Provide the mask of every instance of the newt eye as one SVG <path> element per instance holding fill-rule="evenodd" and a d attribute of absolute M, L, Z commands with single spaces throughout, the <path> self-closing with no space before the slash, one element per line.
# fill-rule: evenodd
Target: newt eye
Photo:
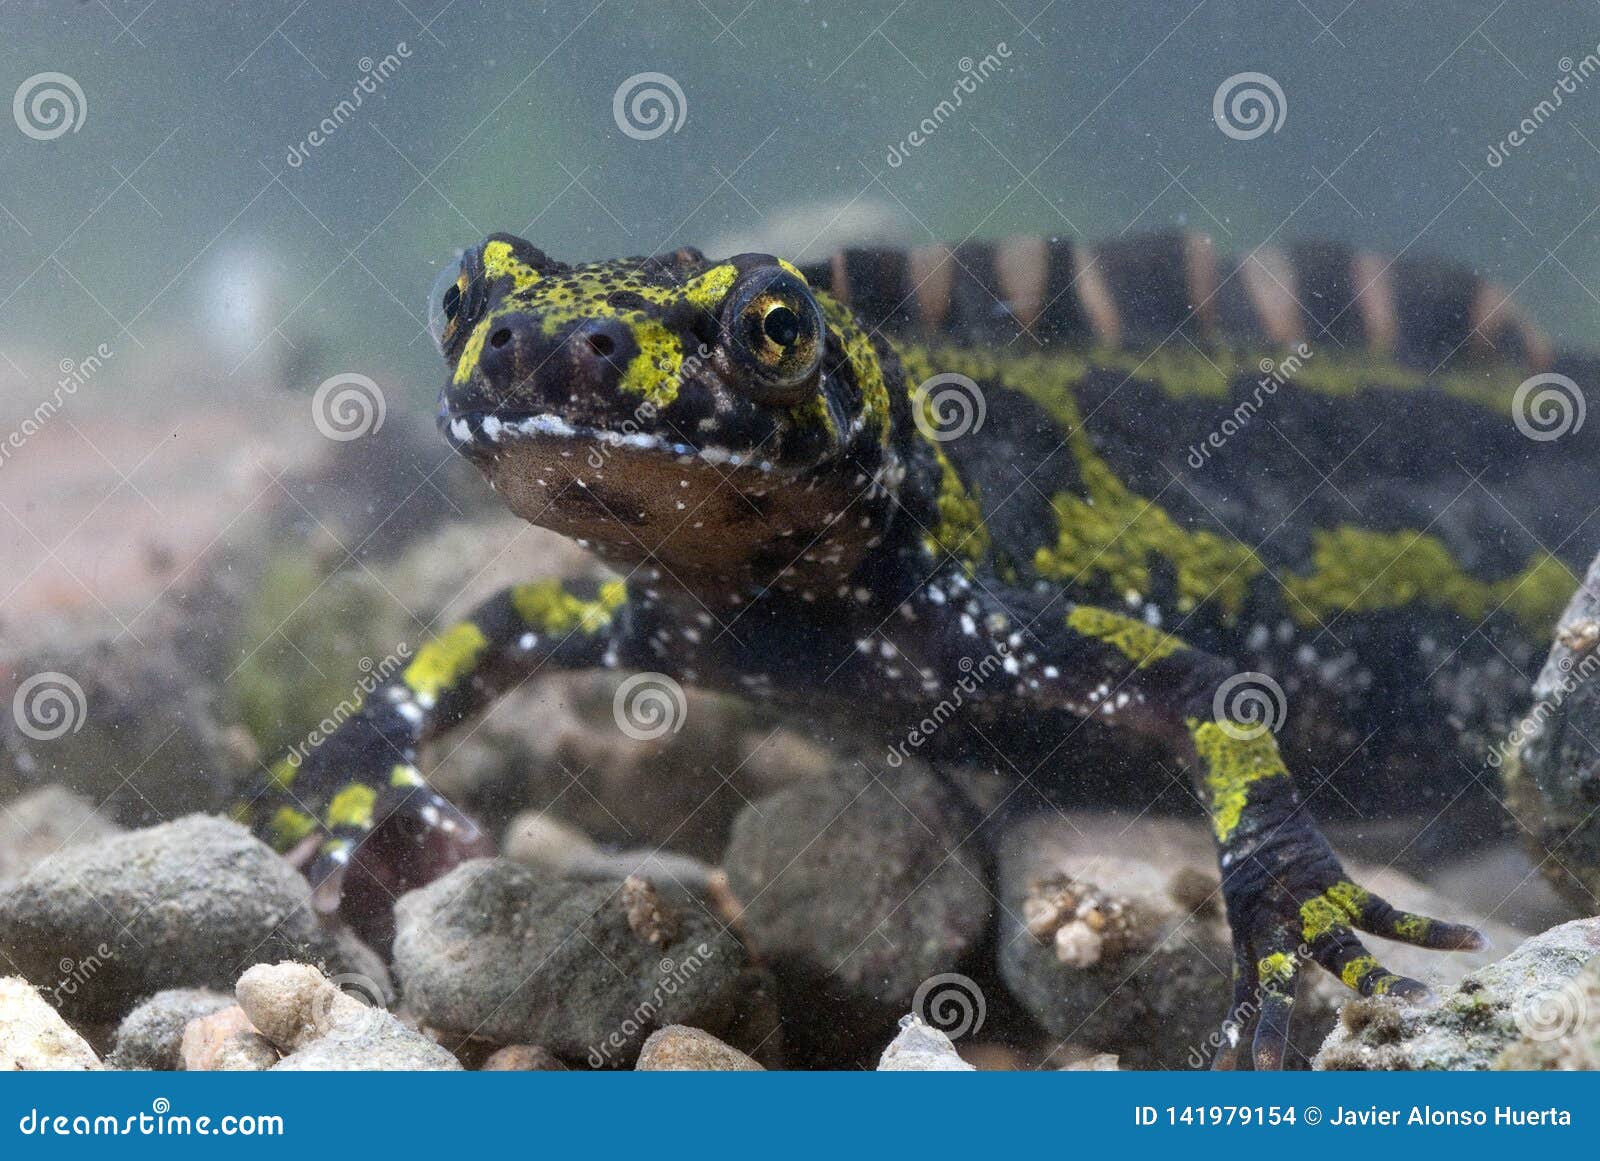
<path fill-rule="evenodd" d="M 801 281 L 781 267 L 763 267 L 745 273 L 729 293 L 723 312 L 722 327 L 727 348 L 745 374 L 751 394 L 764 403 L 787 404 L 803 400 L 818 370 L 824 350 L 824 320 L 819 306 Z"/>
<path fill-rule="evenodd" d="M 428 300 L 428 328 L 437 348 L 443 354 L 455 335 L 467 276 L 462 262 L 459 257 L 444 266 L 436 277 Z"/>

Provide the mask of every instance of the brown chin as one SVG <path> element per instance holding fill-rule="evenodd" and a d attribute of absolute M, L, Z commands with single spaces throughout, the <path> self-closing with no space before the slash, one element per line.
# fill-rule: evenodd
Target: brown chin
<path fill-rule="evenodd" d="M 535 524 L 586 542 L 608 563 L 630 565 L 654 559 L 687 583 L 697 580 L 765 583 L 804 549 L 821 524 L 832 489 L 808 489 L 773 470 L 745 464 L 736 467 L 662 449 L 608 446 L 581 438 L 543 437 L 502 442 L 493 458 L 480 461 L 480 468 L 516 514 Z"/>

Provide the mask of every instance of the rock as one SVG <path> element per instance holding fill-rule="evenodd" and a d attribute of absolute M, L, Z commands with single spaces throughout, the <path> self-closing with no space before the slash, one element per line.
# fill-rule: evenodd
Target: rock
<path fill-rule="evenodd" d="M 614 880 L 636 875 L 652 882 L 658 889 L 680 901 L 711 895 L 713 870 L 699 859 L 666 851 L 644 848 L 613 852 L 603 850 L 583 832 L 543 811 L 527 811 L 515 818 L 506 831 L 501 852 L 510 860 L 566 878 L 596 880 Z"/>
<path fill-rule="evenodd" d="M 235 787 L 245 784 L 252 767 L 236 733 L 225 722 L 219 703 L 220 682 L 201 673 L 188 653 L 190 634 L 201 635 L 209 613 L 190 611 L 180 630 L 166 614 L 139 620 L 138 636 L 119 634 L 71 648 L 49 644 L 27 656 L 8 655 L 5 670 L 16 677 L 15 685 L 0 675 L 0 703 L 22 707 L 18 713 L 0 715 L 0 784 L 37 785 L 51 783 L 98 804 L 96 811 L 107 822 L 144 826 L 194 810 L 226 811 Z"/>
<path fill-rule="evenodd" d="M 505 857 L 522 864 L 562 875 L 571 864 L 579 859 L 600 855 L 599 848 L 584 832 L 544 811 L 527 811 L 515 817 L 505 832 L 501 848 Z"/>
<path fill-rule="evenodd" d="M 570 674 L 536 682 L 510 694 L 495 713 L 427 770 L 430 781 L 447 797 L 488 817 L 509 809 L 547 810 L 608 849 L 651 850 L 666 847 L 708 863 L 720 856 L 732 818 L 749 803 L 830 761 L 820 748 L 795 742 L 771 720 L 771 712 L 747 701 L 685 686 L 681 731 L 648 742 L 629 738 L 617 726 L 613 703 L 621 676 L 600 674 Z"/>
<path fill-rule="evenodd" d="M 1561 894 L 1582 914 L 1591 914 L 1600 907 L 1600 814 L 1594 807 L 1600 799 L 1600 758 L 1589 741 L 1600 728 L 1600 682 L 1592 680 L 1600 671 L 1600 560 L 1598 556 L 1561 616 L 1549 655 L 1533 686 L 1533 704 L 1522 722 L 1489 754 L 1490 765 L 1499 766 L 1510 809 L 1518 821 L 1529 856 Z"/>
<path fill-rule="evenodd" d="M 900 1031 L 883 1052 L 878 1065 L 878 1071 L 974 1071 L 974 1067 L 959 1056 L 950 1038 L 943 1032 L 926 1024 L 915 1013 L 901 1018 Z"/>
<path fill-rule="evenodd" d="M 1088 813 L 1029 817 L 1012 828 L 1001 843 L 1000 971 L 1011 993 L 1050 1034 L 1093 1050 L 1117 1053 L 1124 1067 L 1202 1067 L 1210 1058 L 1231 994 L 1231 938 L 1221 911 L 1211 838 L 1201 822 Z M 1501 949 L 1521 941 L 1523 934 L 1442 898 L 1400 872 L 1344 861 L 1353 878 L 1398 906 L 1462 922 L 1477 922 Z M 1305 1067 L 1333 1024 L 1338 1006 L 1354 994 L 1325 971 L 1309 965 L 1296 1009 L 1289 1065 Z M 1448 986 L 1500 953 L 1439 953 L 1370 937 L 1369 947 L 1389 969 L 1423 979 L 1435 987 Z"/>
<path fill-rule="evenodd" d="M 180 1062 L 183 1070 L 196 1072 L 224 1070 L 218 1063 L 230 1041 L 240 1036 L 259 1034 L 243 1010 L 229 998 L 227 1006 L 190 1020 L 183 1030 L 180 1043 Z M 272 1052 L 272 1062 L 276 1063 L 277 1053 Z"/>
<path fill-rule="evenodd" d="M 897 772 L 895 786 L 849 774 L 806 781 L 747 807 L 737 818 L 722 862 L 733 894 L 743 905 L 738 924 L 752 950 L 768 961 L 789 988 L 823 988 L 849 1001 L 905 1011 L 925 979 L 954 968 L 986 933 L 991 905 L 982 858 L 973 844 L 962 845 L 972 830 L 949 803 L 949 793 L 920 766 L 909 764 Z"/>
<path fill-rule="evenodd" d="M 1121 1071 L 1119 1059 L 1115 1054 L 1107 1053 L 1098 1053 L 1062 1066 L 1061 1071 Z"/>
<path fill-rule="evenodd" d="M 679 1025 L 671 1025 L 654 1031 L 646 1040 L 636 1063 L 637 1071 L 763 1071 L 762 1065 L 744 1053 L 733 1048 L 700 1029 Z"/>
<path fill-rule="evenodd" d="M 237 1033 L 226 1040 L 220 1045 L 211 1062 L 211 1070 L 224 1072 L 237 1071 L 259 1072 L 272 1069 L 279 1063 L 280 1057 L 273 1045 L 258 1032 L 246 1031 Z"/>
<path fill-rule="evenodd" d="M 44 1000 L 30 983 L 18 976 L 0 978 L 0 1072 L 19 1071 L 72 1071 L 101 1069 L 100 1062 L 89 1044 L 62 1019 L 61 1015 Z"/>
<path fill-rule="evenodd" d="M 505 859 L 471 861 L 398 901 L 394 963 L 407 1009 L 432 1028 L 505 1044 L 538 1043 L 568 1059 L 587 1059 L 594 1067 L 627 1067 L 651 1029 L 675 1022 L 716 1028 L 738 1008 L 733 987 L 746 958 L 740 944 L 700 907 L 676 908 L 658 896 L 653 903 L 660 920 L 643 915 L 622 882 L 558 881 Z"/>
<path fill-rule="evenodd" d="M 258 964 L 246 971 L 237 982 L 236 995 L 247 1018 L 273 1046 L 287 1054 L 273 1067 L 280 1071 L 358 1070 L 365 1071 L 460 1070 L 461 1064 L 449 1051 L 403 1024 L 387 1011 L 366 1001 L 378 993 L 371 980 L 354 995 L 307 964 L 288 962 L 274 965 Z"/>
<path fill-rule="evenodd" d="M 335 972 L 345 970 L 344 954 L 310 907 L 307 883 L 285 861 L 237 824 L 215 817 L 192 815 L 170 823 L 121 835 L 91 846 L 69 848 L 16 881 L 0 897 L 0 950 L 29 980 L 52 989 L 69 1019 L 116 1020 L 140 998 L 174 987 L 206 987 L 230 991 L 239 972 L 265 955 L 325 962 Z"/>
<path fill-rule="evenodd" d="M 181 1052 L 187 1025 L 192 1021 L 230 1007 L 235 1003 L 230 995 L 207 989 L 169 989 L 156 994 L 132 1010 L 117 1027 L 112 1049 L 106 1062 L 109 1067 L 124 1070 L 178 1070 L 185 1067 Z"/>
<path fill-rule="evenodd" d="M 1123 1056 L 1133 1067 L 1193 1067 L 1208 1054 L 1206 1039 L 1219 1025 L 1231 992 L 1229 935 L 1220 910 L 1209 840 L 1200 824 L 1084 813 L 1065 818 L 1052 814 L 1028 818 L 1009 829 L 1000 841 L 1001 914 L 999 945 L 1000 973 L 1013 997 L 1054 1037 Z M 1304 1024 L 1306 1004 L 1295 1015 Z"/>
<path fill-rule="evenodd" d="M 1571 921 L 1524 942 L 1503 959 L 1472 972 L 1435 1006 L 1408 1006 L 1381 999 L 1354 1000 L 1344 1005 L 1339 1026 L 1330 1034 L 1314 1062 L 1318 1069 L 1407 1070 L 1419 1069 L 1562 1068 L 1600 1067 L 1600 917 Z"/>
<path fill-rule="evenodd" d="M 0 881 L 19 875 L 67 846 L 96 842 L 120 833 L 124 829 L 96 810 L 92 803 L 60 786 L 52 785 L 32 791 L 7 804 L 0 813 Z"/>
<path fill-rule="evenodd" d="M 568 1068 L 562 1061 L 547 1049 L 533 1045 L 509 1045 L 496 1050 L 485 1059 L 481 1066 L 481 1071 L 564 1071 Z"/>

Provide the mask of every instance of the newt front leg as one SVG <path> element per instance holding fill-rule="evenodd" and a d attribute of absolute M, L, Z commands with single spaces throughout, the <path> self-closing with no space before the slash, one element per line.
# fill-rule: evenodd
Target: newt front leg
<path fill-rule="evenodd" d="M 336 908 L 343 877 L 353 857 L 363 857 L 362 867 L 371 877 L 400 889 L 425 880 L 486 847 L 475 823 L 426 785 L 416 761 L 421 744 L 480 711 L 500 695 L 537 672 L 616 665 L 626 627 L 625 589 L 621 581 L 603 583 L 593 596 L 581 597 L 553 579 L 509 587 L 482 603 L 465 619 L 425 642 L 402 671 L 370 694 L 356 713 L 302 756 L 284 756 L 271 766 L 268 788 L 249 809 L 256 829 L 270 844 L 304 862 L 320 908 Z M 381 827 L 386 839 L 380 857 L 359 855 L 364 841 Z"/>

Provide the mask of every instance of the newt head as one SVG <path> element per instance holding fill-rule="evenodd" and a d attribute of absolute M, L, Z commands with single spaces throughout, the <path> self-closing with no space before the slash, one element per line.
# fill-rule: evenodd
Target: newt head
<path fill-rule="evenodd" d="M 671 571 L 761 583 L 774 580 L 866 490 L 892 495 L 903 474 L 889 441 L 892 408 L 905 409 L 904 390 L 889 390 L 901 372 L 886 347 L 873 341 L 848 310 L 812 291 L 796 266 L 767 254 L 744 254 L 716 262 L 689 248 L 662 256 L 570 265 L 556 261 L 523 240 L 497 233 L 469 251 L 442 273 L 430 302 L 430 323 L 451 375 L 442 392 L 439 419 L 447 439 L 477 465 L 514 511 L 530 521 L 585 541 L 613 564 L 656 558 Z M 847 570 L 865 548 L 842 545 L 832 563 Z"/>

